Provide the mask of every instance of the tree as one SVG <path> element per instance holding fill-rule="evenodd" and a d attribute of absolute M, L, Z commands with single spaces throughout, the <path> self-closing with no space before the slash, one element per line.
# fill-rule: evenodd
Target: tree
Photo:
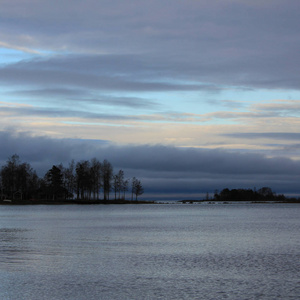
<path fill-rule="evenodd" d="M 92 185 L 90 179 L 90 165 L 89 161 L 85 160 L 87 161 L 82 161 L 77 163 L 76 166 L 76 177 L 77 195 L 77 199 L 90 199 L 91 197 L 91 187 Z"/>
<path fill-rule="evenodd" d="M 119 170 L 119 172 L 115 175 L 113 177 L 113 185 L 115 196 L 115 200 L 117 199 L 117 195 L 118 193 L 118 198 L 120 201 L 121 197 L 121 192 L 124 192 L 124 189 L 126 189 L 127 182 L 126 184 L 124 177 L 124 172 L 123 170 Z"/>
<path fill-rule="evenodd" d="M 118 177 L 115 173 L 115 175 L 113 175 L 113 185 L 114 197 L 115 201 L 117 199 L 118 187 Z"/>
<path fill-rule="evenodd" d="M 0 195 L 1 199 L 10 199 L 14 200 L 19 199 L 67 199 L 72 198 L 76 195 L 78 199 L 99 199 L 101 189 L 103 189 L 103 200 L 109 200 L 111 190 L 114 189 L 115 195 L 115 199 L 125 199 L 126 192 L 130 181 L 125 178 L 125 174 L 123 170 L 119 170 L 113 177 L 113 166 L 105 159 L 101 164 L 98 159 L 94 158 L 89 161 L 86 160 L 75 163 L 73 159 L 66 169 L 62 164 L 54 165 L 46 173 L 43 178 L 39 178 L 35 171 L 31 168 L 30 164 L 21 162 L 18 155 L 14 153 L 7 161 L 5 165 L 0 168 Z M 132 185 L 132 200 L 134 194 L 136 200 L 143 192 L 143 188 L 140 180 L 134 178 Z"/>
<path fill-rule="evenodd" d="M 19 156 L 15 154 L 14 153 L 7 161 L 6 165 L 2 167 L 1 172 L 2 184 L 4 191 L 4 192 L 9 198 L 13 199 L 13 197 L 14 193 L 18 190 L 17 181 L 17 170 L 20 163 Z"/>
<path fill-rule="evenodd" d="M 259 194 L 264 197 L 271 197 L 273 196 L 273 192 L 271 188 L 267 187 L 263 187 L 258 190 L 258 194 Z"/>
<path fill-rule="evenodd" d="M 27 187 L 28 193 L 24 196 L 28 199 L 33 198 L 35 198 L 39 196 L 39 192 L 41 183 L 41 179 L 38 176 L 35 170 L 31 170 L 30 174 L 29 172 L 28 183 L 28 189 Z"/>
<path fill-rule="evenodd" d="M 129 180 L 127 179 L 123 181 L 122 191 L 123 193 L 123 198 L 125 201 L 126 196 L 125 198 L 126 191 L 128 191 Z"/>
<path fill-rule="evenodd" d="M 4 194 L 2 180 L 2 172 L 0 172 L 0 184 L 1 194 L 1 198 L 0 199 L 3 200 L 4 200 Z"/>
<path fill-rule="evenodd" d="M 99 194 L 101 186 L 101 163 L 95 158 L 94 157 L 91 161 L 90 165 L 90 178 L 92 186 L 93 196 L 93 198 L 98 200 L 99 198 Z"/>
<path fill-rule="evenodd" d="M 111 188 L 111 183 L 113 176 L 113 168 L 111 164 L 105 159 L 102 164 L 101 168 L 102 172 L 103 186 L 104 200 L 109 200 L 109 195 Z"/>
<path fill-rule="evenodd" d="M 18 166 L 17 171 L 17 187 L 19 194 L 20 192 L 21 199 L 28 199 L 34 196 L 36 193 L 39 187 L 39 180 L 37 175 L 35 171 L 31 168 L 30 164 L 26 163 L 23 163 Z"/>
<path fill-rule="evenodd" d="M 141 181 L 134 177 L 132 179 L 132 201 L 133 199 L 133 195 L 137 196 L 136 197 L 136 201 L 138 196 L 143 194 L 144 192 L 144 190 L 142 186 Z"/>
<path fill-rule="evenodd" d="M 75 183 L 75 163 L 73 159 L 69 164 L 68 168 L 64 168 L 63 170 L 64 176 L 64 187 L 66 188 L 67 194 L 67 198 L 71 198 L 73 199 L 75 191 L 76 186 Z"/>
<path fill-rule="evenodd" d="M 282 195 L 275 196 L 277 195 L 268 187 L 263 187 L 256 192 L 256 189 L 252 190 L 253 189 L 234 189 L 230 190 L 227 188 L 223 189 L 220 193 L 220 194 L 216 191 L 214 196 L 214 200 L 219 201 L 284 201 L 285 197 Z"/>
<path fill-rule="evenodd" d="M 21 163 L 19 156 L 15 154 L 8 159 L 6 164 L 1 169 L 1 196 L 3 199 L 4 195 L 11 199 L 26 199 L 30 198 L 34 194 L 35 194 L 38 188 L 38 182 L 36 173 L 32 170 L 31 166 L 27 163 Z"/>
<path fill-rule="evenodd" d="M 45 176 L 45 180 L 48 190 L 48 194 L 51 194 L 53 200 L 61 198 L 64 198 L 65 190 L 64 186 L 63 185 L 63 174 L 60 167 L 53 165 L 51 169 L 47 172 Z"/>

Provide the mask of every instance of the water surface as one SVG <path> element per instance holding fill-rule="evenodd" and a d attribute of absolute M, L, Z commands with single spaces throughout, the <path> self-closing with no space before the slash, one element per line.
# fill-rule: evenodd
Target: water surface
<path fill-rule="evenodd" d="M 23 299 L 201 299 L 300 299 L 300 206 L 296 204 L 253 204 L 207 205 L 155 205 L 27 206 L 0 206 L 0 299 L 14 300 Z"/>

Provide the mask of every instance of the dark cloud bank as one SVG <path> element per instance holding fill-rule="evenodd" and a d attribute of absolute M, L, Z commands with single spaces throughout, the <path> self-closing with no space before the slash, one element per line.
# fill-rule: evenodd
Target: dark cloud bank
<path fill-rule="evenodd" d="M 300 178 L 300 162 L 285 158 L 268 158 L 260 154 L 231 152 L 220 149 L 215 150 L 188 148 L 178 148 L 170 146 L 154 145 L 144 145 L 136 146 L 132 145 L 118 146 L 106 141 L 100 140 L 53 139 L 46 137 L 34 137 L 25 133 L 19 134 L 2 130 L 0 134 L 1 145 L 0 152 L 0 165 L 5 164 L 7 158 L 16 153 L 20 156 L 21 160 L 29 163 L 38 172 L 39 176 L 43 176 L 47 170 L 51 168 L 53 164 L 61 164 L 67 166 L 72 159 L 79 161 L 95 157 L 100 160 L 109 159 L 116 171 L 123 169 L 127 177 L 136 176 L 142 180 L 145 190 L 144 199 L 162 198 L 160 199 L 197 198 L 202 197 L 206 192 L 213 193 L 216 189 L 221 190 L 225 188 L 259 188 L 263 186 L 268 186 L 278 193 L 283 193 L 288 196 L 300 194 L 299 184 Z"/>

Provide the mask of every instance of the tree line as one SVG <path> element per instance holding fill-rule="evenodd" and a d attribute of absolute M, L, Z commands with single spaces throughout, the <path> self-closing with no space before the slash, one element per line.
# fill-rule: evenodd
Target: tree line
<path fill-rule="evenodd" d="M 220 193 L 217 190 L 214 195 L 213 200 L 218 201 L 273 201 L 287 201 L 286 197 L 282 194 L 277 195 L 270 187 L 263 187 L 257 190 L 255 188 L 254 190 L 250 189 L 233 189 L 231 190 L 227 188 L 223 189 Z"/>
<path fill-rule="evenodd" d="M 144 192 L 141 180 L 134 177 L 130 179 L 126 179 L 123 169 L 114 174 L 112 163 L 105 159 L 101 163 L 97 158 L 75 162 L 73 159 L 66 168 L 61 164 L 52 166 L 41 179 L 36 172 L 27 162 L 22 162 L 17 154 L 13 154 L 7 161 L 5 165 L 1 167 L 0 176 L 1 199 L 20 200 L 38 199 L 51 200 L 60 200 L 77 199 L 89 201 L 90 200 L 102 200 L 109 201 L 112 193 L 115 200 L 125 200 L 126 196 L 126 192 L 130 192 L 131 200 L 137 200 Z"/>

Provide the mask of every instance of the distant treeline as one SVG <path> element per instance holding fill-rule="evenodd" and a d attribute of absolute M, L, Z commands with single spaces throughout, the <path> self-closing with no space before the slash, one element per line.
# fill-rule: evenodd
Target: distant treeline
<path fill-rule="evenodd" d="M 134 177 L 126 180 L 123 169 L 114 174 L 113 167 L 109 161 L 105 160 L 101 162 L 97 159 L 85 160 L 76 163 L 73 159 L 66 168 L 61 164 L 52 166 L 41 179 L 39 178 L 35 170 L 34 171 L 28 162 L 21 162 L 19 156 L 15 154 L 8 159 L 5 165 L 1 167 L 0 176 L 0 200 L 14 200 L 18 201 L 27 200 L 49 200 L 56 201 L 60 200 L 77 199 L 88 201 L 95 200 L 100 200 L 109 201 L 112 194 L 115 200 L 125 200 L 126 192 L 129 191 L 131 200 L 137 200 L 138 196 L 143 194 L 144 190 L 141 181 Z"/>
<path fill-rule="evenodd" d="M 246 201 L 263 202 L 267 201 L 290 202 L 299 202 L 300 200 L 295 198 L 287 198 L 282 194 L 277 195 L 277 194 L 273 192 L 271 188 L 267 187 L 263 187 L 257 190 L 247 189 L 234 189 L 230 190 L 227 188 L 223 189 L 220 193 L 216 191 L 213 198 L 214 201 L 222 201 L 226 202 L 231 201 Z"/>

